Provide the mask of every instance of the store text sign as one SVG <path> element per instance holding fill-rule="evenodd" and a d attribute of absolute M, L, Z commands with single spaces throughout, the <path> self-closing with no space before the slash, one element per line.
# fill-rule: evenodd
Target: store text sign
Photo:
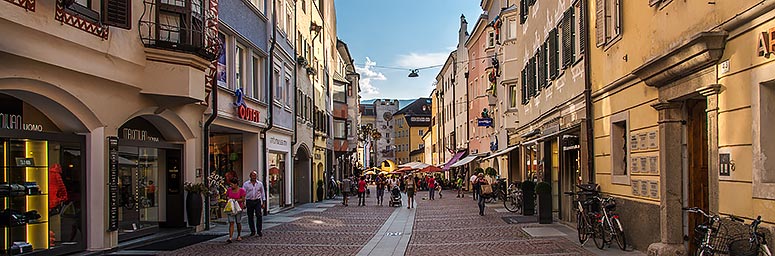
<path fill-rule="evenodd" d="M 769 29 L 769 30 L 765 32 L 761 32 L 758 38 L 757 47 L 757 56 L 764 57 L 768 58 L 770 54 L 775 51 L 775 27 L 774 27 Z"/>
<path fill-rule="evenodd" d="M 260 123 L 260 113 L 258 110 L 248 107 L 245 103 L 243 98 L 244 94 L 241 88 L 238 88 L 235 92 L 235 100 L 234 105 L 237 109 L 237 113 L 239 118 L 245 120 Z"/>
<path fill-rule="evenodd" d="M 39 124 L 34 124 L 24 123 L 22 115 L 18 115 L 5 113 L 0 113 L 0 129 L 15 130 L 20 130 L 42 132 L 43 130 L 43 126 Z"/>
<path fill-rule="evenodd" d="M 124 128 L 122 130 L 122 138 L 125 139 L 130 140 L 147 141 L 158 142 L 159 138 L 158 137 L 150 136 L 148 132 L 148 131 L 136 129 Z"/>

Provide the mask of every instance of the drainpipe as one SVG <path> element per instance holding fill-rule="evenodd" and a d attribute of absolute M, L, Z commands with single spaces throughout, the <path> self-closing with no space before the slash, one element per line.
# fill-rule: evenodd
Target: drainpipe
<path fill-rule="evenodd" d="M 733 17 L 725 21 L 712 29 L 711 30 L 721 29 L 726 31 L 730 31 L 735 29 L 752 20 L 761 16 L 762 15 L 775 9 L 775 0 L 763 0 L 758 3 L 743 11 L 737 14 Z"/>
<path fill-rule="evenodd" d="M 206 120 L 203 125 L 203 135 L 202 139 L 203 147 L 203 168 L 205 172 L 203 175 L 203 181 L 206 186 L 209 182 L 209 168 L 210 164 L 209 153 L 209 139 L 210 125 L 213 123 L 217 116 L 218 108 L 218 93 L 217 79 L 212 79 L 211 90 L 212 98 L 210 103 L 212 109 L 212 113 Z M 209 194 L 205 194 L 205 230 L 210 230 L 210 203 Z"/>
<path fill-rule="evenodd" d="M 590 50 L 590 41 L 588 37 L 584 44 L 585 54 L 584 58 L 585 78 L 585 91 L 584 89 L 585 106 L 587 142 L 587 165 L 589 178 L 588 182 L 593 183 L 595 182 L 594 160 L 594 145 L 593 115 L 592 106 L 593 108 L 591 93 L 591 79 L 590 75 L 591 71 L 589 54 Z M 589 8 L 587 4 L 584 4 L 582 10 L 585 24 L 584 28 L 588 31 L 589 29 Z M 585 30 L 583 35 L 588 36 Z"/>
<path fill-rule="evenodd" d="M 274 78 L 273 66 L 274 56 L 274 50 L 277 44 L 276 41 L 277 31 L 275 1 L 272 1 L 272 32 L 271 45 L 269 51 L 269 65 L 267 65 L 269 90 L 268 91 L 268 107 L 267 128 L 262 131 L 263 135 L 261 137 L 263 145 L 262 150 L 262 154 L 264 157 L 264 168 L 266 171 L 263 176 L 264 188 L 264 195 L 268 195 L 268 170 L 266 166 L 268 159 L 267 142 L 266 133 L 273 128 L 273 111 L 274 105 L 273 101 L 274 95 L 273 86 L 272 82 Z M 265 204 L 264 215 L 268 215 L 268 206 L 266 201 Z"/>

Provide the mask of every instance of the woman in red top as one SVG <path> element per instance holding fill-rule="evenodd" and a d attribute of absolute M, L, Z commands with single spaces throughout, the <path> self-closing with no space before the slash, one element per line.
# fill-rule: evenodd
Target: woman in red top
<path fill-rule="evenodd" d="M 366 187 L 366 183 L 364 179 L 364 176 L 361 176 L 359 181 L 358 184 L 358 190 L 359 202 L 359 206 L 365 206 L 365 197 Z"/>
<path fill-rule="evenodd" d="M 242 188 L 239 187 L 239 180 L 235 177 L 230 180 L 230 187 L 226 192 L 228 199 L 233 199 L 237 201 L 241 209 L 245 209 L 245 205 L 246 191 Z M 229 239 L 225 242 L 230 243 L 232 242 L 232 236 L 234 232 L 234 228 L 235 222 L 237 227 L 237 236 L 236 240 L 241 242 L 241 225 L 242 211 L 233 211 L 228 213 L 229 229 Z"/>

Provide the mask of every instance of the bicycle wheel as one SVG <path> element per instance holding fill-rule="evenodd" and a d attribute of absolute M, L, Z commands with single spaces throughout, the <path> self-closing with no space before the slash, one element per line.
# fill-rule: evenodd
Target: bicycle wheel
<path fill-rule="evenodd" d="M 577 212 L 576 218 L 577 220 L 577 230 L 579 242 L 583 245 L 588 239 L 588 227 L 589 225 L 586 218 L 583 216 L 582 212 Z"/>
<path fill-rule="evenodd" d="M 612 227 L 614 232 L 613 234 L 617 244 L 621 250 L 626 250 L 627 244 L 626 238 L 624 233 L 623 231 L 623 227 L 618 218 L 611 218 Z"/>
<path fill-rule="evenodd" d="M 503 202 L 505 209 L 509 211 L 510 212 L 514 213 L 518 212 L 521 208 L 521 206 L 516 198 L 512 196 L 508 196 Z"/>
<path fill-rule="evenodd" d="M 489 194 L 491 195 L 485 196 L 485 203 L 494 203 L 496 200 L 496 196 L 493 194 Z"/>
<path fill-rule="evenodd" d="M 604 232 L 604 228 L 602 223 L 597 220 L 599 219 L 593 218 L 592 217 L 591 222 L 592 233 L 591 235 L 593 240 L 595 244 L 598 249 L 603 249 L 605 245 Z"/>
<path fill-rule="evenodd" d="M 611 227 L 611 223 L 610 225 L 608 220 L 603 219 L 601 220 L 601 224 L 602 238 L 604 243 L 610 243 L 613 241 L 615 234 Z M 601 217 L 604 218 L 606 217 Z"/>

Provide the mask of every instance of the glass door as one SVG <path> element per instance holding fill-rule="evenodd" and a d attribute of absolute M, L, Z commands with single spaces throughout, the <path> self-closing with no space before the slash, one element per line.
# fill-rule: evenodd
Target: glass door
<path fill-rule="evenodd" d="M 154 229 L 158 227 L 159 217 L 159 210 L 156 190 L 158 177 L 158 168 L 159 164 L 158 159 L 158 149 L 129 146 L 119 146 L 119 235 L 135 233 L 141 231 L 145 231 Z"/>

